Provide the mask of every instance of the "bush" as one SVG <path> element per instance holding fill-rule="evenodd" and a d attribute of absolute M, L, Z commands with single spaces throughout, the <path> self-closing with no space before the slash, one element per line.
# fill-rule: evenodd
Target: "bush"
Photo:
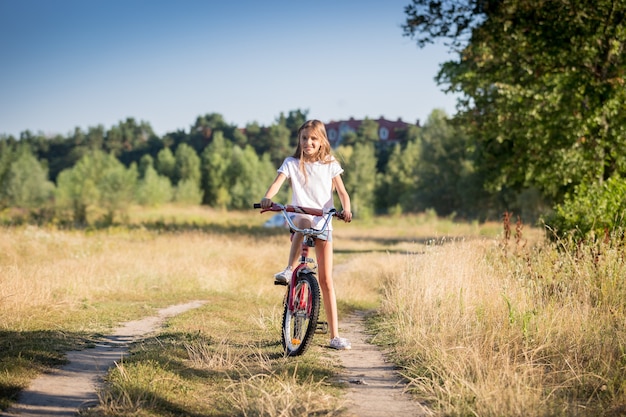
<path fill-rule="evenodd" d="M 196 180 L 190 179 L 185 179 L 180 181 L 176 187 L 174 195 L 174 201 L 178 203 L 193 205 L 199 205 L 202 201 L 202 192 Z"/>
<path fill-rule="evenodd" d="M 134 165 L 127 169 L 115 156 L 98 151 L 84 155 L 72 168 L 63 170 L 57 178 L 57 186 L 55 194 L 57 208 L 61 211 L 71 211 L 75 224 L 84 225 L 89 223 L 88 215 L 91 210 L 104 210 L 106 214 L 104 219 L 108 224 L 112 223 L 116 213 L 122 213 L 133 201 L 137 178 L 137 170 Z"/>
<path fill-rule="evenodd" d="M 16 159 L 10 163 L 4 177 L 4 181 L 0 181 L 0 198 L 8 202 L 8 206 L 26 209 L 36 209 L 40 208 L 49 202 L 54 192 L 54 184 L 47 179 L 48 174 L 46 169 L 36 158 L 28 148 L 22 148 L 16 154 Z"/>
<path fill-rule="evenodd" d="M 579 184 L 572 195 L 567 195 L 563 203 L 557 206 L 553 215 L 545 222 L 555 233 L 555 237 L 572 236 L 575 240 L 600 238 L 608 235 L 617 234 L 621 235 L 626 225 L 626 179 L 615 176 L 602 183 L 586 184 Z"/>
<path fill-rule="evenodd" d="M 169 202 L 173 199 L 174 190 L 168 177 L 159 175 L 155 169 L 150 165 L 145 169 L 143 177 L 138 183 L 137 192 L 137 200 L 141 205 L 148 206 L 158 206 Z"/>

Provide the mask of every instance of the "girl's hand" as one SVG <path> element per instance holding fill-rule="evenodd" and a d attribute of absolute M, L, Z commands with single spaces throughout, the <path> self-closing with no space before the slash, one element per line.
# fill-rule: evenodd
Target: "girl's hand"
<path fill-rule="evenodd" d="M 340 218 L 341 218 L 347 223 L 351 222 L 352 219 L 352 215 L 351 211 L 342 211 L 341 214 Z"/>
<path fill-rule="evenodd" d="M 272 203 L 271 199 L 267 198 L 263 197 L 260 202 L 261 208 L 266 209 L 271 207 Z"/>

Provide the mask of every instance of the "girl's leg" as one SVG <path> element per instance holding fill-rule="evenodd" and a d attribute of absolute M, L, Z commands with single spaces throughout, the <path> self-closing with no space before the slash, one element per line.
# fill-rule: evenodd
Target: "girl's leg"
<path fill-rule="evenodd" d="M 332 339 L 339 336 L 338 327 L 338 317 L 336 299 L 332 274 L 333 266 L 333 245 L 331 241 L 316 239 L 316 255 L 317 259 L 320 285 L 322 293 L 323 301 L 329 327 L 330 337 Z"/>
<path fill-rule="evenodd" d="M 291 240 L 291 244 L 289 256 L 288 266 L 294 268 L 298 265 L 302 242 L 303 240 L 303 235 L 300 233 L 294 233 Z M 297 227 L 302 229 L 311 227 L 311 223 L 309 219 L 302 218 L 298 218 L 293 222 Z"/>
<path fill-rule="evenodd" d="M 291 242 L 289 256 L 287 266 L 284 270 L 274 275 L 275 281 L 285 283 L 289 281 L 293 270 L 295 269 L 298 264 L 303 237 L 302 233 L 294 233 L 291 237 Z M 310 228 L 310 220 L 302 218 L 298 218 L 293 221 L 298 228 Z"/>

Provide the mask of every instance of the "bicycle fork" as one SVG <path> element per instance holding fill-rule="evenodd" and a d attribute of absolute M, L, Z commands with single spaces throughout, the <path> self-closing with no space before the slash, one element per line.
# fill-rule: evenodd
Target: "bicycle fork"
<path fill-rule="evenodd" d="M 315 271 L 316 267 L 314 259 L 308 257 L 309 248 L 315 247 L 315 240 L 311 237 L 304 237 L 303 239 L 299 265 L 294 270 L 288 288 L 288 292 L 286 301 L 288 304 L 287 308 L 293 313 L 297 310 L 302 310 L 306 308 L 306 316 L 310 318 L 311 312 L 311 304 L 308 299 L 312 295 L 306 293 L 305 286 L 297 286 L 299 275 L 307 273 L 312 275 L 317 279 Z M 328 322 L 318 320 L 316 326 L 316 333 L 324 334 L 328 334 Z M 309 264 L 314 264 L 313 268 L 309 268 Z"/>
<path fill-rule="evenodd" d="M 310 301 L 312 294 L 307 291 L 308 286 L 301 285 L 297 285 L 298 279 L 297 271 L 301 270 L 312 275 L 316 280 L 317 278 L 314 272 L 303 267 L 295 270 L 294 274 L 293 285 L 289 286 L 285 302 L 287 304 L 287 308 L 293 313 L 305 310 L 306 317 L 310 317 L 312 314 L 312 305 Z M 316 324 L 316 333 L 321 334 L 327 334 L 329 330 L 327 321 L 318 320 Z"/>

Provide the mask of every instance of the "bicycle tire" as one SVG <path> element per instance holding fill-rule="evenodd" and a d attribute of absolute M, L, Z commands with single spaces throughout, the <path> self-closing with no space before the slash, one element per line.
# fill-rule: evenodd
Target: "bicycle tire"
<path fill-rule="evenodd" d="M 306 352 L 315 334 L 319 315 L 321 297 L 319 284 L 314 273 L 308 272 L 299 277 L 296 284 L 294 306 L 294 311 L 290 311 L 289 306 L 286 302 L 284 308 L 282 332 L 282 343 L 286 356 L 299 356 Z"/>

